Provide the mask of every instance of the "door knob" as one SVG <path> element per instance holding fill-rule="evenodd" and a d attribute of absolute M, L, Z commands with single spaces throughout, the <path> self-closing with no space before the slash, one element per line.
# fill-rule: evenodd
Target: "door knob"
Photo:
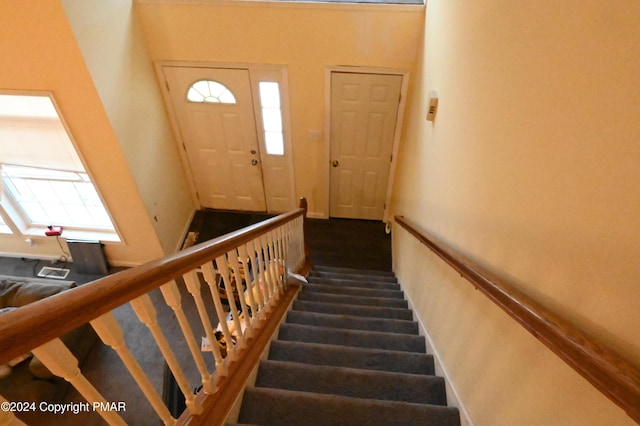
<path fill-rule="evenodd" d="M 255 154 L 258 152 L 255 150 L 251 150 L 251 152 L 250 150 L 251 154 Z"/>
<path fill-rule="evenodd" d="M 254 159 L 253 159 L 251 163 L 254 167 L 255 166 L 258 164 L 258 160 Z"/>
<path fill-rule="evenodd" d="M 337 160 L 333 160 L 332 162 L 332 166 L 334 167 L 338 167 L 339 165 L 339 161 Z"/>

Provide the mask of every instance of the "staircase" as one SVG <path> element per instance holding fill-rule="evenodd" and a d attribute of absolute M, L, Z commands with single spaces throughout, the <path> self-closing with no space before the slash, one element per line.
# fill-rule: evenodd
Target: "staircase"
<path fill-rule="evenodd" d="M 268 359 L 261 361 L 255 385 L 246 389 L 237 424 L 272 425 L 368 425 L 417 425 L 460 426 L 459 414 L 456 408 L 447 407 L 444 380 L 434 374 L 433 356 L 425 354 L 425 340 L 418 335 L 418 327 L 396 280 L 392 273 L 315 266 L 280 330 L 278 339 L 272 342 Z"/>

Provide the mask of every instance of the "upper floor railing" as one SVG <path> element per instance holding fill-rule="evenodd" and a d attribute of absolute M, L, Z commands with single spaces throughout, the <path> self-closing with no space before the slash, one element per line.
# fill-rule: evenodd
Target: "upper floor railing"
<path fill-rule="evenodd" d="M 53 374 L 69 381 L 86 400 L 92 402 L 108 402 L 83 375 L 73 354 L 59 337 L 89 322 L 103 342 L 114 349 L 162 422 L 175 425 L 180 420 L 172 416 L 152 382 L 142 369 L 125 342 L 123 329 L 113 312 L 118 307 L 129 303 L 139 320 L 148 328 L 177 384 L 184 395 L 187 408 L 180 421 L 199 423 L 193 420 L 207 413 L 213 401 L 218 401 L 221 386 L 229 382 L 228 375 L 249 370 L 238 367 L 238 361 L 253 353 L 254 360 L 260 349 L 252 347 L 268 338 L 262 330 L 273 326 L 295 294 L 296 286 L 287 285 L 287 271 L 297 272 L 304 268 L 306 260 L 303 225 L 306 214 L 306 202 L 303 198 L 298 209 L 186 249 L 173 255 L 135 267 L 24 306 L 0 316 L 0 364 L 31 351 Z M 182 335 L 180 344 L 187 343 L 192 360 L 177 359 L 175 345 L 159 325 L 156 310 L 149 293 L 158 288 L 166 304 L 171 308 Z M 210 345 L 211 355 L 202 351 L 183 308 L 182 295 L 187 293 L 192 296 L 202 328 Z M 195 363 L 203 387 L 196 395 L 184 372 L 184 362 Z M 126 424 L 117 411 L 97 411 L 109 425 Z M 0 424 L 22 424 L 12 413 L 2 410 L 0 414 Z M 226 349 L 217 343 L 224 338 Z M 228 301 L 228 312 L 222 303 Z"/>
<path fill-rule="evenodd" d="M 425 232 L 418 229 L 418 226 L 402 216 L 396 216 L 395 221 L 452 267 L 473 285 L 543 343 L 611 400 L 627 412 L 636 422 L 640 423 L 640 370 L 620 355 L 568 321 L 555 314 L 506 282 L 490 273 L 478 265 L 447 247 Z"/>

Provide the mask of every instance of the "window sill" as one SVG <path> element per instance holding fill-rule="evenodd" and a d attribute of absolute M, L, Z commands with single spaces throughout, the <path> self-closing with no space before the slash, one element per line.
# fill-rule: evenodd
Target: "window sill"
<path fill-rule="evenodd" d="M 121 240 L 117 233 L 111 231 L 89 230 L 81 230 L 64 228 L 60 237 L 66 240 L 94 241 L 105 242 L 121 242 Z M 45 228 L 30 228 L 21 233 L 24 235 L 41 237 L 45 236 Z"/>

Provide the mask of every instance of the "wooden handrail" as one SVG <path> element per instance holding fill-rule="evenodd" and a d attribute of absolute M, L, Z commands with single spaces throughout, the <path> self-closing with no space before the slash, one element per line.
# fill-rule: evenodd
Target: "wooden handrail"
<path fill-rule="evenodd" d="M 396 216 L 395 221 L 452 267 L 473 285 L 549 348 L 601 392 L 625 411 L 635 421 L 640 423 L 640 368 L 568 321 L 555 314 L 523 293 L 473 262 L 442 244 L 426 232 L 419 230 L 416 224 L 401 216 Z"/>
<path fill-rule="evenodd" d="M 199 244 L 174 254 L 100 279 L 24 306 L 0 316 L 0 365 L 76 328 L 164 284 L 237 247 L 286 223 L 306 214 L 306 201 L 302 201 L 300 208 L 245 228 Z"/>

